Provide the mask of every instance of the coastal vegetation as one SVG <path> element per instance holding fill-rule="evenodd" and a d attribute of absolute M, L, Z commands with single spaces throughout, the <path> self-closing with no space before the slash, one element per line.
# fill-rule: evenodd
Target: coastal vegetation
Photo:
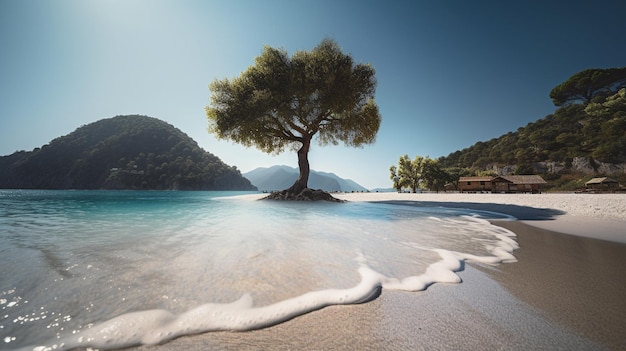
<path fill-rule="evenodd" d="M 216 156 L 200 148 L 195 141 L 181 131 L 167 123 L 152 117 L 132 115 L 105 119 L 80 127 L 70 134 L 54 139 L 48 144 L 29 152 L 21 151 L 8 156 L 0 157 L 0 188 L 41 189 L 147 189 L 170 190 L 257 190 L 241 174 L 236 167 L 227 166 Z"/>
<path fill-rule="evenodd" d="M 297 150 L 299 176 L 291 187 L 283 191 L 272 194 L 270 198 L 285 199 L 335 199 L 328 194 L 311 191 L 308 187 L 310 168 L 308 158 L 311 143 L 315 137 L 320 145 L 343 143 L 355 147 L 373 143 L 381 122 L 381 117 L 374 99 L 376 84 L 374 68 L 368 64 L 355 64 L 351 56 L 343 53 L 338 44 L 331 39 L 325 39 L 310 51 L 297 51 L 290 57 L 285 51 L 267 46 L 251 66 L 238 77 L 213 81 L 210 85 L 211 105 L 206 108 L 210 132 L 222 139 L 228 139 L 247 146 L 253 146 L 267 153 L 280 153 L 289 148 Z"/>
<path fill-rule="evenodd" d="M 584 186 L 585 181 L 598 176 L 610 176 L 626 185 L 626 67 L 606 69 L 588 69 L 575 74 L 550 92 L 550 96 L 557 107 L 554 113 L 509 133 L 487 141 L 480 141 L 472 146 L 436 160 L 437 168 L 441 171 L 439 185 L 443 180 L 454 185 L 454 179 L 460 176 L 523 174 L 540 174 L 548 183 L 548 190 L 573 190 Z M 413 188 L 415 181 L 411 174 L 420 174 L 422 186 L 433 190 L 420 172 L 411 172 L 423 157 L 419 156 L 408 167 L 407 156 L 402 156 L 395 173 L 391 169 L 391 180 L 396 176 L 399 183 L 394 182 L 394 186 Z"/>
<path fill-rule="evenodd" d="M 439 161 L 427 157 L 417 156 L 412 160 L 405 154 L 399 158 L 398 166 L 392 165 L 390 168 L 390 178 L 393 182 L 393 187 L 399 191 L 404 188 L 410 189 L 415 193 L 419 189 L 423 188 L 435 191 L 443 190 L 446 184 L 454 181 L 453 177 L 455 174 L 453 170 L 446 170 L 441 168 Z"/>

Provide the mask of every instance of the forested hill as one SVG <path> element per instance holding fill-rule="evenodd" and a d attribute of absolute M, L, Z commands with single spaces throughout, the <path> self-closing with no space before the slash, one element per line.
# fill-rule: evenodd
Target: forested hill
<path fill-rule="evenodd" d="M 515 172 L 519 174 L 542 173 L 541 165 L 550 162 L 562 164 L 566 172 L 575 158 L 586 158 L 592 166 L 598 162 L 613 164 L 622 164 L 626 162 L 626 67 L 613 69 L 590 69 L 577 73 L 551 91 L 550 96 L 557 107 L 554 113 L 517 130 L 485 142 L 478 142 L 472 146 L 439 159 L 440 164 L 444 167 L 472 168 L 477 171 L 492 170 L 499 167 L 512 166 L 516 168 Z"/>
<path fill-rule="evenodd" d="M 48 144 L 29 152 L 21 151 L 8 156 L 0 157 L 0 188 L 41 189 L 144 189 L 167 190 L 257 190 L 235 167 L 227 166 L 216 156 L 200 148 L 195 141 L 178 129 L 167 123 L 155 118 L 135 115 L 104 119 L 81 127 L 69 134 L 55 139 Z"/>

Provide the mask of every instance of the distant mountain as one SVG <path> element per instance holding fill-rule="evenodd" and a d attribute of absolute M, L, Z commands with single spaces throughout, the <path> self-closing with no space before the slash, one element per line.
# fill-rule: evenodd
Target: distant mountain
<path fill-rule="evenodd" d="M 0 188 L 43 189 L 147 189 L 170 190 L 257 190 L 235 167 L 228 166 L 214 155 L 201 149 L 194 140 L 178 129 L 163 121 L 150 117 L 133 115 L 115 117 L 101 120 L 81 127 L 69 134 L 55 139 L 48 144 L 29 152 L 21 151 L 8 156 L 0 157 Z"/>
<path fill-rule="evenodd" d="M 262 191 L 273 191 L 287 189 L 293 184 L 299 175 L 299 169 L 282 165 L 284 166 L 275 166 L 268 168 L 258 168 L 243 174 L 255 186 Z M 340 192 L 367 191 L 366 188 L 351 180 L 341 178 L 333 173 L 321 172 L 311 170 L 308 184 L 310 188 L 316 189 L 320 189 L 331 192 L 337 191 Z"/>

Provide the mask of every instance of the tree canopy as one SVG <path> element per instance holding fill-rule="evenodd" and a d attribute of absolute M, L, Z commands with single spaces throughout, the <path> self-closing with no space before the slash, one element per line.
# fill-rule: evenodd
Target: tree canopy
<path fill-rule="evenodd" d="M 580 102 L 587 103 L 591 102 L 594 97 L 599 96 L 607 96 L 614 93 L 622 88 L 626 87 L 626 67 L 620 68 L 598 69 L 590 69 L 584 70 L 573 75 L 569 79 L 552 89 L 550 96 L 556 106 L 561 106 L 570 103 Z"/>
<path fill-rule="evenodd" d="M 393 187 L 399 191 L 403 188 L 410 188 L 413 193 L 417 192 L 418 187 L 432 190 L 437 192 L 445 188 L 446 184 L 454 181 L 455 174 L 453 170 L 445 170 L 441 168 L 438 160 L 431 159 L 430 157 L 417 156 L 412 160 L 405 154 L 399 158 L 398 167 L 394 165 L 390 166 L 390 178 L 393 182 Z"/>
<path fill-rule="evenodd" d="M 416 156 L 412 161 L 406 154 L 399 158 L 398 167 L 392 165 L 390 168 L 390 177 L 394 182 L 394 187 L 399 190 L 402 188 L 410 188 L 414 194 L 420 186 L 420 184 L 423 180 L 423 173 L 424 157 L 420 156 Z"/>
<path fill-rule="evenodd" d="M 626 87 L 608 97 L 596 98 L 593 103 L 568 105 L 557 109 L 554 113 L 518 129 L 518 130 L 487 141 L 480 141 L 465 149 L 457 151 L 439 159 L 443 167 L 452 167 L 471 168 L 477 171 L 512 165 L 518 167 L 517 173 L 528 173 L 536 162 L 556 162 L 567 163 L 576 157 L 590 157 L 604 163 L 622 163 L 626 161 Z"/>
<path fill-rule="evenodd" d="M 54 139 L 48 144 L 29 152 L 21 151 L 8 156 L 0 157 L 0 188 L 69 189 L 143 189 L 166 190 L 255 190 L 248 180 L 243 177 L 237 168 L 226 165 L 216 156 L 200 148 L 195 141 L 181 131 L 166 122 L 146 116 L 130 115 L 105 119 L 80 127 L 70 134 Z"/>
<path fill-rule="evenodd" d="M 373 143 L 380 125 L 381 117 L 374 99 L 376 84 L 374 68 L 368 64 L 355 64 L 350 55 L 344 54 L 336 41 L 325 39 L 310 51 L 297 51 L 290 57 L 286 51 L 266 46 L 252 65 L 238 77 L 230 79 L 217 79 L 210 84 L 211 103 L 206 109 L 210 132 L 222 139 L 229 139 L 246 146 L 253 146 L 267 153 L 281 153 L 287 148 L 297 149 L 300 176 L 288 191 L 296 194 L 307 187 L 309 172 L 308 154 L 311 142 L 315 136 L 320 145 L 343 143 L 355 147 Z"/>

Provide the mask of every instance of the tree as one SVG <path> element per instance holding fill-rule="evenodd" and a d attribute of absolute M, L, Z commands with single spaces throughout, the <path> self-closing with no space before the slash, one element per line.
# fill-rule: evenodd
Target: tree
<path fill-rule="evenodd" d="M 397 174 L 397 168 L 395 165 L 391 165 L 389 169 L 390 173 L 390 178 L 393 182 L 393 188 L 395 188 L 400 194 L 402 187 L 400 183 L 400 179 L 398 175 Z"/>
<path fill-rule="evenodd" d="M 448 177 L 448 181 L 447 182 L 452 184 L 453 185 L 455 190 L 459 190 L 459 185 L 460 177 L 464 176 L 468 176 L 472 175 L 471 171 L 467 168 L 453 167 L 450 167 L 443 169 L 444 173 Z M 438 159 L 440 165 L 441 163 L 441 159 L 443 158 Z"/>
<path fill-rule="evenodd" d="M 626 89 L 621 89 L 619 92 L 609 97 L 602 103 L 589 103 L 584 111 L 590 116 L 601 121 L 595 128 L 594 139 L 596 146 L 593 151 L 592 156 L 600 161 L 614 163 L 622 163 L 626 158 Z"/>
<path fill-rule="evenodd" d="M 617 113 L 623 113 L 626 109 L 626 88 L 623 88 L 613 95 L 608 97 L 604 102 L 600 103 L 592 103 L 588 104 L 585 108 L 585 112 L 589 115 L 595 117 L 599 117 L 605 119 L 609 119 Z"/>
<path fill-rule="evenodd" d="M 444 189 L 445 185 L 450 179 L 449 175 L 440 167 L 438 160 L 431 159 L 427 157 L 422 160 L 422 174 L 424 186 L 432 191 L 438 192 L 443 189 Z"/>
<path fill-rule="evenodd" d="M 394 185 L 401 187 L 399 188 L 406 187 L 411 188 L 412 192 L 416 193 L 422 180 L 423 162 L 424 158 L 421 156 L 416 156 L 414 160 L 411 160 L 407 154 L 399 158 L 398 166 L 397 171 L 397 181 L 394 181 Z"/>
<path fill-rule="evenodd" d="M 626 87 L 626 67 L 621 68 L 599 69 L 589 69 L 576 73 L 566 81 L 553 88 L 550 93 L 550 97 L 556 106 L 561 106 L 566 104 L 579 102 L 590 103 L 595 96 L 607 96 L 622 88 Z"/>
<path fill-rule="evenodd" d="M 411 188 L 412 192 L 416 193 L 418 188 L 424 187 L 438 192 L 444 188 L 446 183 L 454 181 L 453 175 L 442 169 L 439 160 L 431 159 L 428 157 L 416 156 L 412 161 L 407 154 L 399 158 L 398 167 L 393 164 L 390 168 L 390 179 L 393 180 L 393 186 L 400 191 L 402 187 L 406 187 Z"/>
<path fill-rule="evenodd" d="M 267 153 L 280 153 L 289 147 L 297 150 L 300 173 L 298 179 L 286 192 L 297 195 L 307 188 L 310 168 L 308 158 L 311 142 L 315 136 L 320 146 L 342 142 L 349 146 L 357 147 L 374 142 L 382 119 L 374 99 L 376 84 L 374 68 L 368 64 L 355 64 L 350 56 L 344 53 L 334 40 L 325 39 L 310 51 L 297 51 L 290 58 L 285 51 L 267 46 L 251 66 L 238 77 L 213 81 L 209 87 L 211 93 L 211 105 L 205 108 L 209 123 L 209 131 L 221 139 L 229 139 L 246 146 L 254 146 Z"/>

